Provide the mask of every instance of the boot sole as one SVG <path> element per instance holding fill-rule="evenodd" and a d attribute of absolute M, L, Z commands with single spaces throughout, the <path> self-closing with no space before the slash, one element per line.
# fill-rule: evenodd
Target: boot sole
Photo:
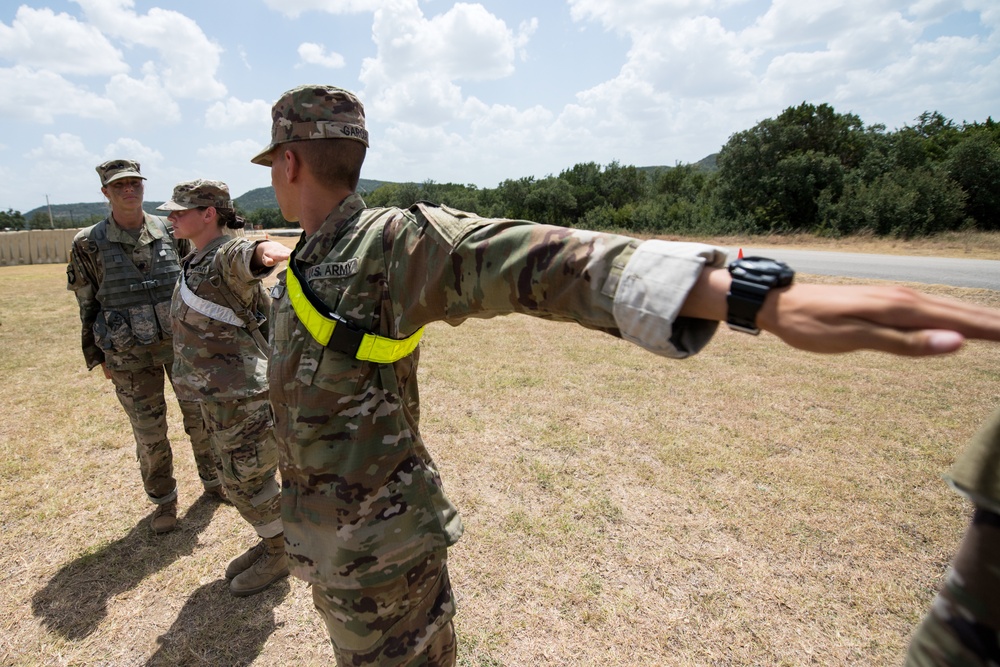
<path fill-rule="evenodd" d="M 253 589 L 244 589 L 239 591 L 233 590 L 230 585 L 230 590 L 231 594 L 236 597 L 248 597 L 261 592 L 277 581 L 288 576 L 290 572 L 286 569 L 283 573 L 280 573 L 266 583 Z"/>

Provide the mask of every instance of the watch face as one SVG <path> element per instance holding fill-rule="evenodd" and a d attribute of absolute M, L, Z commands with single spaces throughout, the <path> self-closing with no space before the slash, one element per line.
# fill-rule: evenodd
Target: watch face
<path fill-rule="evenodd" d="M 759 257 L 745 257 L 733 263 L 734 270 L 741 269 L 748 272 L 771 274 L 779 273 L 788 268 L 785 264 L 769 258 Z"/>
<path fill-rule="evenodd" d="M 730 264 L 729 271 L 735 277 L 752 280 L 762 280 L 766 283 L 775 286 L 783 286 L 789 284 L 794 276 L 794 271 L 782 262 L 768 258 L 752 256 L 739 259 Z"/>

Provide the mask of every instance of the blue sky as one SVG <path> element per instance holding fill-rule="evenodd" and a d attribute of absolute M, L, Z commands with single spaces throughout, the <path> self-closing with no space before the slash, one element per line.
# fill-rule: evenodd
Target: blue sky
<path fill-rule="evenodd" d="M 0 18 L 0 209 L 30 210 L 40 205 L 101 201 L 95 165 L 109 158 L 130 157 L 141 162 L 149 200 L 166 200 L 176 182 L 201 177 L 227 181 L 234 196 L 269 184 L 269 171 L 248 161 L 269 139 L 271 105 L 286 89 L 308 83 L 329 83 L 356 91 L 366 105 L 372 142 L 362 177 L 378 180 L 456 182 L 492 188 L 505 179 L 554 174 L 581 162 L 663 165 L 692 162 L 719 150 L 730 136 L 803 101 L 826 104 L 895 130 L 927 111 L 938 111 L 958 122 L 1000 117 L 1000 4 L 995 0 L 498 0 L 462 3 L 438 0 L 39 0 L 24 4 L 4 3 Z"/>

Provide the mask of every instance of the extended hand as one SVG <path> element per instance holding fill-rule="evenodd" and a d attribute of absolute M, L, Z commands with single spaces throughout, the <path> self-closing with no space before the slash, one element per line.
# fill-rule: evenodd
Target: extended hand
<path fill-rule="evenodd" d="M 812 352 L 837 353 L 863 349 L 870 349 L 908 356 L 922 356 L 948 353 L 959 349 L 966 338 L 1000 341 L 1000 311 L 921 293 L 908 288 L 892 286 L 850 286 L 796 284 L 770 294 L 758 316 L 758 325 L 776 335 L 791 346 Z"/>
<path fill-rule="evenodd" d="M 254 262 L 262 266 L 271 267 L 290 258 L 291 250 L 279 243 L 271 241 L 262 241 L 256 247 L 254 253 Z"/>

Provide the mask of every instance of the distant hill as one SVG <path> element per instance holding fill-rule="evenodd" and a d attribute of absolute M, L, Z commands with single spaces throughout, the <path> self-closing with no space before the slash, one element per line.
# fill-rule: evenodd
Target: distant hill
<path fill-rule="evenodd" d="M 717 161 L 718 153 L 714 153 L 703 158 L 697 162 L 690 165 L 701 171 L 713 172 L 718 170 Z M 674 168 L 674 166 L 667 166 L 655 166 L 639 167 L 638 170 L 643 172 L 654 173 L 658 171 L 667 170 Z"/>
<path fill-rule="evenodd" d="M 63 204 L 51 204 L 52 217 L 57 220 L 68 219 L 75 221 L 84 221 L 96 216 L 103 218 L 108 214 L 109 209 L 107 201 L 100 202 Z M 156 207 L 163 203 L 162 201 L 144 201 L 143 208 L 146 212 L 156 215 L 162 215 L 162 211 L 155 211 Z M 47 207 L 41 206 L 23 214 L 26 219 L 31 220 L 37 213 L 47 217 L 48 213 Z"/>
<path fill-rule="evenodd" d="M 105 217 L 109 211 L 107 201 L 89 203 L 55 204 L 51 206 L 52 218 L 61 220 L 66 219 L 83 222 L 95 216 Z M 275 209 L 279 207 L 272 187 L 261 187 L 247 192 L 234 200 L 238 209 L 243 213 L 248 213 L 261 208 Z M 357 190 L 362 194 L 369 193 L 381 186 L 392 182 L 368 179 L 361 179 Z M 693 166 L 706 171 L 715 171 L 717 154 L 712 154 L 693 164 Z M 146 201 L 143 205 L 144 210 L 155 215 L 164 213 L 155 211 L 162 201 Z M 47 208 L 42 206 L 22 214 L 30 221 L 37 213 L 47 216 Z M 641 171 L 652 172 L 674 168 L 670 166 L 649 166 L 637 168 Z"/>
<path fill-rule="evenodd" d="M 700 160 L 693 165 L 706 171 L 718 171 L 717 161 L 718 153 L 713 153 Z"/>

